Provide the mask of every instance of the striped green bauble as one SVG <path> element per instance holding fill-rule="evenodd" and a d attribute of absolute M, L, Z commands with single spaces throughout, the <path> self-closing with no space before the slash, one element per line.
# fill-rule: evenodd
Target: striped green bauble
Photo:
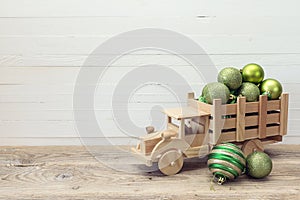
<path fill-rule="evenodd" d="M 219 184 L 222 184 L 227 180 L 235 179 L 236 178 L 243 173 L 244 173 L 246 164 L 246 160 L 244 155 L 240 148 L 234 144 L 230 143 L 225 143 L 214 146 L 211 152 L 209 153 L 208 158 L 208 166 L 210 170 Z"/>

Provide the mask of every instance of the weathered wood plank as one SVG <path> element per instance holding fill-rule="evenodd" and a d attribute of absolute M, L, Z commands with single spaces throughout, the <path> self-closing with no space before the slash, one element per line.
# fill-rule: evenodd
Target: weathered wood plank
<path fill-rule="evenodd" d="M 83 147 L 74 146 L 30 147 L 0 147 L 0 199 L 104 199 L 208 199 L 246 199 L 250 198 L 255 199 L 298 199 L 300 196 L 300 145 L 271 145 L 266 148 L 266 152 L 271 156 L 274 166 L 272 173 L 268 178 L 260 180 L 253 179 L 243 176 L 222 186 L 214 185 L 215 191 L 210 190 L 210 185 L 211 175 L 206 166 L 205 159 L 194 159 L 186 160 L 184 167 L 181 173 L 174 176 L 164 176 L 156 171 L 147 173 L 138 171 L 135 173 L 129 173 L 117 171 L 107 167 L 97 160 Z M 126 154 L 118 154 L 113 147 L 98 147 L 99 156 L 116 163 L 121 160 L 134 160 Z M 130 171 L 132 166 L 123 161 L 124 169 Z"/>

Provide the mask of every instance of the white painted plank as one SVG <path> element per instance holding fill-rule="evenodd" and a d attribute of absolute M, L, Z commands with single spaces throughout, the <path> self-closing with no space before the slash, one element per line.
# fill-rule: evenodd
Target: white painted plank
<path fill-rule="evenodd" d="M 295 53 L 287 54 L 274 53 L 272 54 L 261 53 L 251 54 L 239 54 L 209 54 L 208 55 L 214 64 L 219 69 L 226 66 L 235 66 L 241 68 L 246 64 L 250 62 L 255 62 L 261 64 L 267 71 L 281 69 L 277 67 L 295 68 L 300 65 L 300 54 Z M 28 68 L 35 67 L 81 67 L 89 55 L 0 55 L 0 67 L 24 67 Z M 110 65 L 109 67 L 125 67 L 140 66 L 144 64 L 152 64 L 150 63 L 172 66 L 179 66 L 183 67 L 188 66 L 186 62 L 176 56 L 167 54 L 163 52 L 153 51 L 143 51 L 139 53 L 125 55 Z M 108 55 L 92 56 L 95 60 L 95 64 L 89 66 L 94 67 L 101 67 L 96 61 L 100 59 L 105 59 Z M 200 59 L 204 58 L 207 55 L 194 55 L 188 54 L 191 58 L 196 57 Z M 203 66 L 205 66 L 204 62 Z"/>
<path fill-rule="evenodd" d="M 1 112 L 0 119 L 0 120 L 5 121 L 41 121 L 39 120 L 46 121 L 59 121 L 63 120 L 66 121 L 70 121 L 74 120 L 74 114 L 73 110 L 40 110 L 24 111 L 18 110 L 20 111 L 9 111 Z M 147 110 L 147 105 L 140 105 L 136 104 L 135 106 L 138 107 L 129 110 L 132 116 L 137 119 L 144 118 L 149 118 L 150 114 L 150 110 L 151 107 Z M 98 116 L 102 116 L 106 119 L 112 120 L 113 118 L 113 114 L 111 108 L 107 109 L 105 109 L 95 110 L 95 114 Z M 165 105 L 168 107 L 174 107 L 174 103 L 166 103 Z M 81 120 L 87 120 L 89 119 L 86 115 L 82 115 Z M 157 108 L 153 110 L 156 111 L 154 112 L 160 113 L 160 109 Z"/>
<path fill-rule="evenodd" d="M 0 111 L 16 111 L 45 110 L 43 111 L 52 110 L 73 110 L 74 85 L 67 85 L 55 83 L 51 85 L 39 84 L 33 84 L 29 85 L 0 85 Z M 123 91 L 118 99 L 115 100 L 117 104 L 128 103 L 134 105 L 139 105 L 139 109 L 143 109 L 143 106 L 147 106 L 153 104 L 159 104 L 168 103 L 173 104 L 178 101 L 174 95 L 163 86 L 153 83 L 142 86 L 138 90 L 129 92 L 133 92 L 129 99 L 128 91 Z M 106 109 L 111 106 L 112 98 L 114 94 L 117 83 L 111 83 L 107 84 L 99 85 L 95 92 L 95 109 Z M 290 108 L 300 108 L 300 97 L 299 84 L 296 83 L 292 84 L 283 83 L 284 92 L 290 93 Z M 198 82 L 198 83 L 191 82 L 191 91 L 195 92 L 196 97 L 201 94 L 201 91 L 205 83 Z M 184 96 L 188 91 L 184 91 L 184 86 L 179 83 L 173 85 L 181 92 L 180 95 Z M 82 91 L 78 97 L 85 97 L 86 95 L 85 91 Z M 92 88 L 95 86 L 86 86 L 86 88 Z"/>
<path fill-rule="evenodd" d="M 89 122 L 80 122 L 86 124 L 86 131 L 81 135 L 77 132 L 76 125 L 74 121 L 2 121 L 0 124 L 0 138 L 7 137 L 38 137 L 76 137 L 80 136 L 85 137 L 103 137 L 103 135 L 107 137 L 124 137 L 128 136 L 118 128 L 115 122 L 111 119 L 103 119 L 99 121 L 99 125 L 103 134 L 99 133 L 93 133 L 89 128 L 92 124 Z M 132 132 L 126 133 L 136 137 L 142 136 L 146 134 L 144 127 L 150 125 L 154 125 L 156 128 L 156 130 L 165 130 L 165 124 L 156 120 L 152 121 L 148 119 L 144 120 L 134 120 L 133 123 L 142 129 L 141 131 L 136 133 Z M 299 132 L 300 125 L 299 124 L 299 119 L 295 120 L 291 119 L 288 124 L 288 136 L 296 136 L 300 137 Z M 103 124 L 100 122 L 106 122 Z"/>
<path fill-rule="evenodd" d="M 286 144 L 299 144 L 300 137 L 298 136 L 287 136 L 289 135 L 285 136 L 284 135 L 283 142 L 281 143 Z"/>
<path fill-rule="evenodd" d="M 74 115 L 73 110 L 41 110 L 23 111 L 9 111 L 1 112 L 0 120 L 5 121 L 43 121 L 70 121 L 74 120 Z M 135 108 L 129 109 L 129 114 L 135 119 L 149 119 L 151 106 L 154 104 L 143 105 L 135 104 Z M 102 116 L 106 119 L 112 120 L 114 117 L 111 108 L 109 109 L 103 109 L 95 110 L 95 114 L 98 116 Z M 299 115 L 300 109 L 292 108 L 289 111 L 289 120 L 295 119 L 299 119 Z M 174 103 L 167 103 L 162 105 L 163 107 L 167 108 L 174 107 Z M 161 109 L 155 106 L 153 109 L 154 114 L 159 113 Z M 82 115 L 81 120 L 86 120 L 88 119 L 86 115 Z M 119 108 L 115 110 L 120 110 Z"/>
<path fill-rule="evenodd" d="M 46 0 L 42 1 L 36 0 L 29 0 L 22 2 L 15 0 L 1 0 L 1 10 L 0 8 L 1 17 L 52 17 L 63 16 L 67 17 L 82 16 L 136 16 L 142 17 L 147 16 L 155 17 L 174 16 L 194 16 L 198 15 L 221 16 L 245 16 L 251 14 L 257 16 L 271 16 L 294 15 L 299 16 L 298 12 L 299 2 L 296 0 L 286 0 L 284 4 L 279 0 L 266 0 L 253 3 L 251 0 L 239 1 L 229 0 L 192 0 L 187 2 L 176 0 L 168 0 L 164 1 L 156 0 L 149 1 L 143 0 L 112 0 L 108 2 L 103 0 L 66 0 L 62 1 L 58 0 Z"/>
<path fill-rule="evenodd" d="M 0 84 L 29 85 L 35 84 L 50 85 L 75 85 L 76 83 L 77 76 L 81 68 L 56 68 L 50 67 L 46 68 L 28 67 L 0 67 Z M 288 67 L 284 66 L 278 66 L 274 67 L 270 66 L 271 67 L 265 67 L 266 77 L 270 77 L 275 78 L 279 80 L 283 83 L 299 83 L 299 79 L 298 72 L 299 70 L 297 66 Z M 126 74 L 129 74 L 131 70 L 136 69 L 136 67 L 131 67 L 112 67 L 107 69 L 97 84 L 118 84 Z M 194 67 L 190 66 L 175 66 L 165 65 L 165 67 L 168 67 L 181 76 L 190 83 L 193 84 L 197 83 L 200 84 L 205 82 L 201 74 L 197 73 Z M 88 69 L 92 72 L 93 70 L 98 71 L 97 69 L 92 67 Z M 159 67 L 157 67 L 157 73 L 159 73 Z M 219 70 L 224 67 L 218 67 Z M 158 63 L 153 65 L 160 64 Z M 152 78 L 155 80 L 155 77 Z M 200 71 L 201 73 L 201 66 Z"/>
<path fill-rule="evenodd" d="M 76 83 L 77 76 L 79 72 L 80 68 L 17 68 L 0 68 L 0 84 L 16 84 L 20 85 L 33 84 L 45 84 L 43 85 L 61 84 L 63 85 L 68 84 L 75 85 Z M 128 67 L 124 68 L 120 67 L 118 68 L 113 68 L 106 70 L 100 80 L 99 78 L 99 83 L 94 84 L 104 84 L 104 85 L 113 83 L 115 84 L 119 83 L 126 74 L 130 73 L 131 70 L 135 69 L 135 67 Z M 201 74 L 196 73 L 197 71 L 191 66 L 187 66 L 183 68 L 179 67 L 178 69 L 171 67 L 171 68 L 180 75 L 191 82 L 198 82 L 203 83 L 203 79 L 201 78 Z M 90 68 L 91 72 L 98 70 L 96 68 Z M 159 73 L 159 67 L 157 67 L 157 73 Z M 156 79 L 153 77 L 153 81 Z"/>
<path fill-rule="evenodd" d="M 50 146 L 70 145 L 83 146 L 85 145 L 84 141 L 85 141 L 90 145 L 128 145 L 135 146 L 139 142 L 135 139 L 125 137 L 109 138 L 82 138 L 84 139 L 77 137 L 64 137 L 66 138 L 60 137 L 57 138 L 53 137 L 40 137 L 36 138 L 26 137 L 21 138 L 17 137 L 18 138 L 11 137 L 8 137 L 4 138 L 0 138 L 0 146 Z"/>
<path fill-rule="evenodd" d="M 299 26 L 297 26 L 300 16 L 259 16 L 250 15 L 235 17 L 237 16 L 224 16 L 202 17 L 192 16 L 188 17 L 182 16 L 181 17 L 177 16 L 172 17 L 164 16 L 162 21 L 162 17 L 76 17 L 66 18 L 62 17 L 48 18 L 0 18 L 0 27 L 6 27 L 0 30 L 0 36 L 34 36 L 38 37 L 43 36 L 78 36 L 97 36 L 110 37 L 124 32 L 147 27 L 153 27 L 166 29 L 193 36 L 198 35 L 203 35 L 218 36 L 223 35 L 234 36 L 238 35 L 253 36 L 257 35 L 278 36 L 283 35 L 296 36 L 299 32 Z"/>
<path fill-rule="evenodd" d="M 76 126 L 75 126 L 74 122 L 69 122 L 63 121 L 64 122 L 57 121 L 47 122 L 41 121 L 43 122 L 4 122 L 0 124 L 0 130 L 1 132 L 0 137 L 24 137 L 24 134 L 26 134 L 26 137 L 77 137 L 79 136 L 76 130 Z M 84 122 L 87 126 L 86 131 L 83 133 L 85 137 L 103 137 L 103 134 L 108 137 L 126 137 L 126 135 L 119 129 L 115 126 L 112 126 L 112 121 L 109 121 L 108 124 L 101 128 L 104 134 L 89 132 L 89 128 L 90 123 Z M 140 133 L 132 134 L 136 136 L 140 136 L 147 133 L 143 131 Z"/>
<path fill-rule="evenodd" d="M 188 5 L 183 3 L 184 2 L 177 1 L 175 5 L 173 3 L 173 7 L 169 5 L 172 5 L 171 1 L 162 2 L 158 1 L 154 1 L 153 3 L 145 1 L 127 0 L 129 1 L 113 0 L 108 3 L 102 0 L 99 1 L 95 0 L 74 0 L 70 1 L 70 0 L 61 1 L 57 0 L 39 2 L 41 1 L 31 0 L 21 3 L 17 1 L 2 1 L 3 6 L 4 5 L 0 11 L 2 17 L 50 17 L 63 16 L 67 17 L 88 16 L 104 16 L 102 17 L 111 16 L 146 16 L 144 15 L 152 16 L 157 15 L 161 16 L 170 15 L 191 15 L 192 11 L 196 16 L 197 10 L 192 4 Z M 177 6 L 183 6 L 183 4 L 185 9 L 177 10 Z M 169 9 L 165 9 L 167 5 Z M 17 7 L 14 5 L 20 5 Z"/>
<path fill-rule="evenodd" d="M 26 137 L 78 137 L 79 135 L 77 131 L 75 123 L 72 121 L 34 121 L 36 122 L 28 121 L 20 121 L 18 122 L 13 121 L 9 122 L 0 122 L 0 133 L 1 131 L 0 137 L 24 137 L 26 133 Z M 98 123 L 101 127 L 102 134 L 97 132 L 97 133 L 92 132 L 89 128 L 92 124 L 88 122 L 80 122 L 86 124 L 86 129 L 82 136 L 87 137 L 103 137 L 103 135 L 107 137 L 125 137 L 129 134 L 136 137 L 142 136 L 146 134 L 145 127 L 151 124 L 161 124 L 158 122 L 151 123 L 151 121 L 147 122 L 149 120 L 141 121 L 135 121 L 136 124 L 139 124 L 141 131 L 136 133 L 130 132 L 126 134 L 121 131 L 112 120 L 106 120 L 104 124 Z M 156 126 L 158 129 L 162 130 L 165 128 Z"/>
<path fill-rule="evenodd" d="M 68 100 L 74 95 L 73 90 L 74 92 L 75 85 L 62 84 L 50 84 L 52 85 L 41 84 L 33 85 L 35 84 L 21 85 L 3 84 L 5 85 L 0 85 L 0 103 L 7 103 L 9 102 L 14 103 L 20 103 L 24 102 L 31 103 L 37 102 L 36 103 L 59 102 L 72 103 Z M 125 90 L 117 94 L 123 96 L 127 96 L 128 92 L 132 93 L 136 101 L 141 102 L 150 102 L 159 96 L 161 96 L 163 102 L 173 101 L 174 97 L 171 92 L 161 85 L 157 83 L 145 83 L 142 85 L 140 85 L 140 89 L 132 91 L 126 91 Z M 93 85 L 85 85 L 86 89 L 91 89 L 97 87 L 95 91 L 95 96 L 102 96 L 107 99 L 113 95 L 118 84 L 118 82 L 112 83 Z M 280 79 L 276 75 L 275 79 L 276 78 L 282 82 L 283 90 L 285 92 L 290 93 L 290 102 L 294 102 L 299 100 L 300 91 L 298 90 L 299 86 L 299 83 L 285 83 Z M 202 89 L 206 83 L 201 81 L 197 82 L 189 82 L 192 91 L 199 95 Z M 171 85 L 179 89 L 184 88 L 184 84 L 180 83 L 175 83 Z M 83 90 L 79 95 L 87 95 L 86 90 Z M 181 94 L 184 95 L 191 91 L 181 91 Z M 123 86 L 130 86 L 130 83 L 123 83 Z M 64 98 L 68 101 L 63 101 Z M 168 87 L 170 84 L 166 84 Z"/>
<path fill-rule="evenodd" d="M 18 99 L 14 100 L 19 102 L 10 102 L 0 103 L 0 112 L 21 111 L 19 112 L 30 111 L 56 111 L 73 110 L 73 105 L 70 98 L 69 102 L 68 100 L 55 101 L 51 102 L 51 99 L 56 98 L 54 97 L 49 100 L 45 102 L 22 102 Z M 147 107 L 157 105 L 172 107 L 177 107 L 181 105 L 185 104 L 185 102 L 177 102 L 175 98 L 170 102 L 169 100 L 167 103 L 166 99 L 170 99 L 170 97 L 166 96 L 159 99 L 159 95 L 153 96 L 146 98 L 150 95 L 141 95 L 141 99 L 145 99 L 141 102 L 137 103 L 128 103 L 124 101 L 120 101 L 114 102 L 117 104 L 116 109 L 122 105 L 126 105 L 130 106 L 137 107 L 137 109 L 146 109 L 142 106 Z M 108 101 L 97 103 L 96 101 L 95 110 L 104 110 L 111 109 L 111 101 L 108 100 L 111 97 L 103 97 Z M 300 105 L 299 102 L 289 102 L 290 109 L 300 109 Z M 65 97 L 60 96 L 56 99 L 62 99 Z"/>
<path fill-rule="evenodd" d="M 13 111 L 43 111 L 66 110 L 73 110 L 73 95 L 34 95 L 36 96 L 29 95 L 25 96 L 19 95 L 14 95 L 10 96 L 0 96 L 0 112 Z M 126 105 L 133 106 L 138 109 L 143 109 L 148 107 L 152 105 L 166 105 L 174 107 L 181 104 L 185 104 L 185 100 L 181 102 L 171 93 L 160 93 L 155 94 L 151 93 L 137 93 L 130 97 L 126 95 L 118 95 L 118 99 L 114 99 L 114 104 L 115 102 L 117 110 L 120 106 L 125 104 Z M 100 96 L 96 96 L 95 101 L 94 109 L 99 110 L 104 110 L 111 109 L 112 95 L 102 95 Z M 297 96 L 294 95 L 290 96 L 289 105 L 290 109 L 300 109 L 300 96 L 299 92 Z M 201 90 L 196 91 L 196 97 L 201 94 Z M 86 96 L 84 94 L 79 98 L 83 98 Z M 86 109 L 89 107 L 83 107 L 79 109 Z"/>
<path fill-rule="evenodd" d="M 56 111 L 73 110 L 73 96 L 64 95 L 66 96 L 60 95 L 62 96 L 46 96 L 38 98 L 28 97 L 21 97 L 9 98 L 13 100 L 5 102 L 0 102 L 0 112 L 19 111 L 23 112 L 28 111 Z M 172 94 L 166 95 L 144 95 L 134 95 L 133 100 L 129 98 L 129 104 L 125 97 L 121 100 L 115 100 L 116 105 L 115 109 L 118 109 L 122 105 L 126 105 L 131 106 L 139 110 L 147 108 L 152 105 L 167 105 L 171 107 L 175 107 L 180 105 L 179 103 L 186 103 L 184 102 L 177 102 L 177 100 Z M 111 96 L 102 96 L 97 99 L 101 99 L 101 101 L 96 101 L 94 108 L 97 110 L 107 110 L 112 108 L 111 104 L 112 100 Z M 79 110 L 84 110 L 89 109 L 84 107 Z M 5 99 L 2 96 L 1 99 Z"/>
<path fill-rule="evenodd" d="M 276 36 L 268 35 L 224 35 L 226 36 L 218 35 L 185 35 L 200 45 L 208 54 L 252 54 L 281 53 L 300 53 L 300 46 L 298 45 L 300 42 L 299 30 L 296 29 L 298 34 L 294 36 L 286 37 L 283 35 Z M 111 36 L 104 37 L 98 36 L 41 36 L 32 36 L 28 37 L 24 36 L 4 36 L 0 38 L 0 54 L 11 55 L 47 55 L 52 54 L 57 55 L 66 54 L 73 54 L 77 55 L 83 54 L 88 55 L 98 46 L 111 37 Z M 185 54 L 193 54 L 198 53 L 192 49 Z M 115 53 L 108 49 L 107 54 Z M 157 40 L 163 40 L 163 37 L 158 37 Z M 177 41 L 175 37 L 173 41 Z"/>
<path fill-rule="evenodd" d="M 53 98 L 66 95 L 73 95 L 75 85 L 69 84 L 55 83 L 57 84 L 38 84 L 34 85 L 28 84 L 25 85 L 21 84 L 19 85 L 15 84 L 6 84 L 0 85 L 0 102 L 19 102 L 18 100 L 26 102 L 35 102 L 46 101 L 48 96 L 50 101 L 53 101 Z M 145 95 L 146 100 L 151 101 L 151 96 L 162 95 L 162 99 L 166 96 L 170 96 L 160 85 L 152 83 L 154 84 L 148 84 L 143 87 L 143 91 L 138 90 L 133 94 L 140 95 Z M 298 91 L 299 83 L 283 83 L 284 92 L 291 93 L 289 98 L 294 98 L 294 96 L 298 96 L 300 91 Z M 109 82 L 101 84 L 101 91 L 97 92 L 105 95 L 109 95 L 111 96 L 114 92 L 114 90 L 118 83 Z M 198 94 L 202 89 L 206 83 L 200 81 L 194 82 L 189 82 L 192 89 Z M 86 88 L 89 89 L 96 86 L 94 85 L 86 85 Z M 172 84 L 177 87 L 183 86 L 179 83 L 178 83 Z M 87 91 L 81 91 L 80 94 L 85 95 Z M 128 94 L 125 90 L 121 95 Z M 276 78 L 281 79 L 277 73 Z M 189 91 L 182 91 L 183 93 L 187 93 Z M 15 99 L 17 101 L 12 101 Z"/>

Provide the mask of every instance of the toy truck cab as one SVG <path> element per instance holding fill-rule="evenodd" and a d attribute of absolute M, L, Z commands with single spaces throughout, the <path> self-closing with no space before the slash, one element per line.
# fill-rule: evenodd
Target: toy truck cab
<path fill-rule="evenodd" d="M 205 149 L 206 154 L 209 150 L 208 146 L 209 138 L 208 132 L 209 128 L 209 118 L 210 114 L 200 111 L 191 107 L 186 107 L 182 108 L 172 108 L 163 110 L 167 117 L 167 129 L 163 131 L 156 131 L 140 138 L 140 142 L 137 147 L 132 149 L 139 158 L 143 159 L 146 165 L 150 166 L 156 161 L 161 172 L 166 175 L 170 175 L 178 173 L 181 169 L 183 165 L 183 158 L 199 157 L 199 151 Z"/>

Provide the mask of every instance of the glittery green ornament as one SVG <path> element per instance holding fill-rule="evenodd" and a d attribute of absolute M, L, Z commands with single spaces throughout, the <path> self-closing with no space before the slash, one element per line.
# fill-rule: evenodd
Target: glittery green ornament
<path fill-rule="evenodd" d="M 272 169 L 272 161 L 270 157 L 267 154 L 263 152 L 256 151 L 247 156 L 246 161 L 247 159 L 247 164 L 246 171 L 247 175 L 248 175 L 254 178 L 263 178 L 267 176 L 271 173 Z"/>
<path fill-rule="evenodd" d="M 209 154 L 208 157 L 208 166 L 210 170 L 213 174 L 216 181 L 220 184 L 222 184 L 227 180 L 235 179 L 245 171 L 246 161 L 245 157 L 243 153 L 239 147 L 231 143 L 223 143 L 225 144 L 220 144 L 215 146 Z"/>

